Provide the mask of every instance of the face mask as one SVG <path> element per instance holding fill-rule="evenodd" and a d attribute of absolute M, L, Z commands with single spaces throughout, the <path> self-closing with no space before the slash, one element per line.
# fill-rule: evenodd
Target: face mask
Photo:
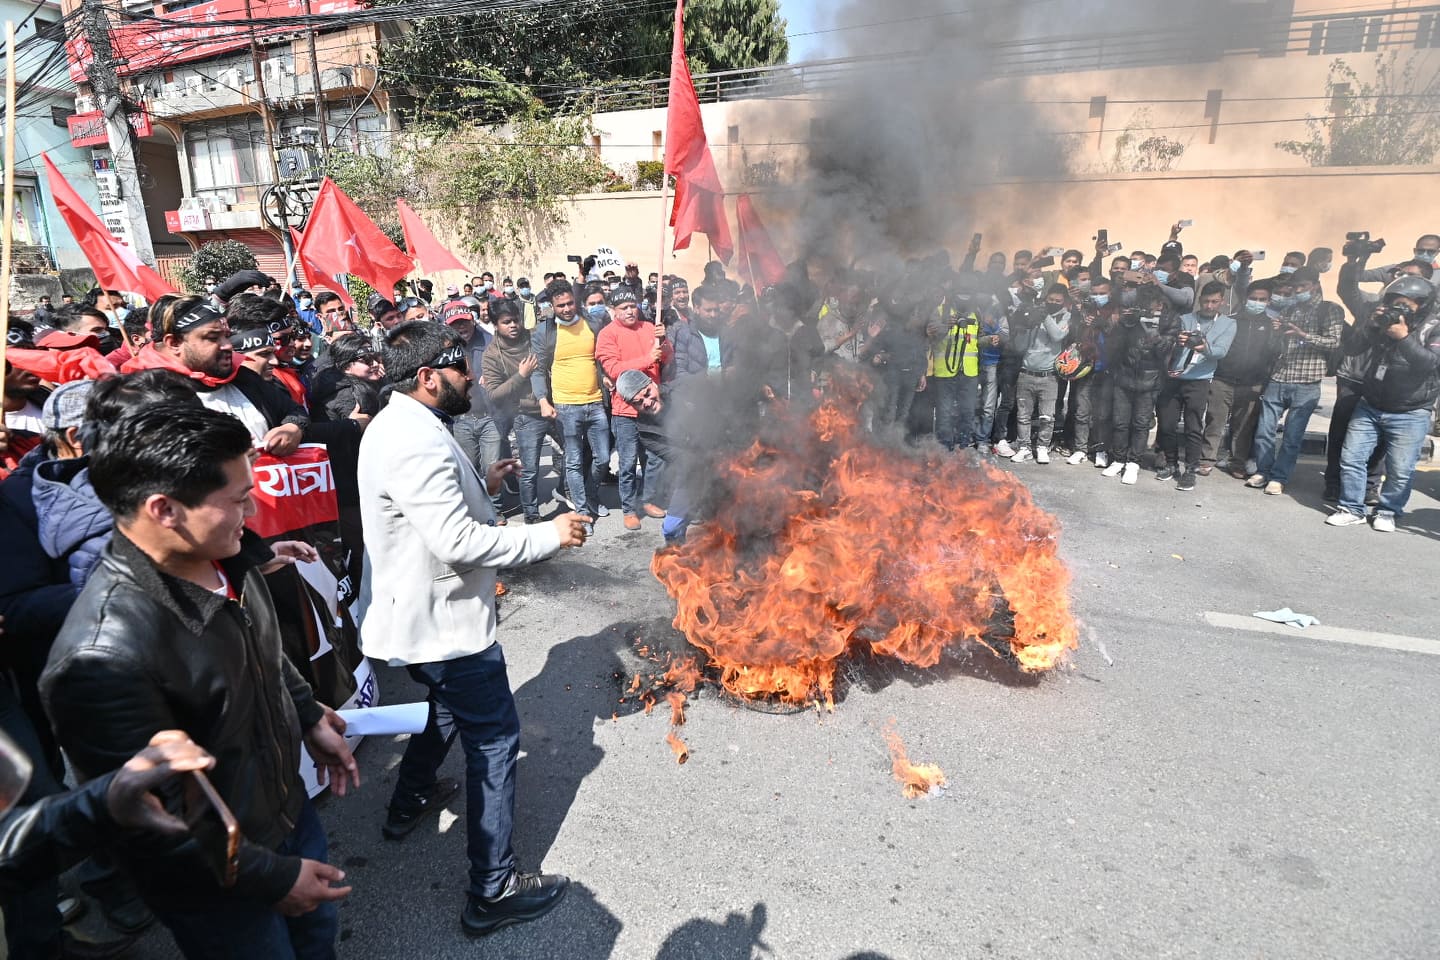
<path fill-rule="evenodd" d="M 513 286 L 508 285 L 503 288 L 503 293 L 508 296 L 514 294 L 515 290 Z"/>
<path fill-rule="evenodd" d="M 1297 293 L 1294 297 L 1295 303 L 1302 304 L 1310 302 L 1313 295 L 1311 291 L 1301 293 Z"/>
<path fill-rule="evenodd" d="M 1270 304 L 1271 309 L 1283 309 L 1294 305 L 1296 299 L 1292 296 L 1282 296 L 1276 295 L 1271 297 Z"/>
<path fill-rule="evenodd" d="M 568 320 L 563 320 L 557 314 L 555 317 L 556 322 L 560 325 L 567 326 L 567 327 L 577 322 L 580 319 L 581 315 L 578 311 Z"/>
<path fill-rule="evenodd" d="M 1241 262 L 1237 260 L 1231 260 L 1229 264 L 1229 268 L 1232 273 L 1238 273 L 1243 266 Z"/>
<path fill-rule="evenodd" d="M 1413 259 L 1429 264 L 1433 264 L 1437 258 L 1437 251 L 1416 251 Z"/>
<path fill-rule="evenodd" d="M 1280 267 L 1280 274 L 1293 274 L 1298 268 L 1294 266 L 1287 265 Z"/>
<path fill-rule="evenodd" d="M 1168 271 L 1156 269 L 1153 274 L 1157 283 L 1164 284 L 1168 281 L 1170 275 Z"/>
<path fill-rule="evenodd" d="M 1135 270 L 1143 270 L 1144 260 L 1132 259 L 1130 262 L 1131 266 L 1130 269 Z"/>
<path fill-rule="evenodd" d="M 111 329 L 99 337 L 99 349 L 102 354 L 107 354 L 119 349 L 123 344 L 118 334 Z"/>
<path fill-rule="evenodd" d="M 308 298 L 302 298 L 299 302 L 299 308 L 303 310 L 307 310 L 311 309 L 313 305 L 313 301 Z"/>
<path fill-rule="evenodd" d="M 1048 316 L 1057 316 L 1066 311 L 1065 304 L 1046 304 Z"/>
<path fill-rule="evenodd" d="M 1246 312 L 1257 316 L 1266 312 L 1268 304 L 1264 301 L 1246 300 L 1245 307 Z"/>
<path fill-rule="evenodd" d="M 1098 294 L 1093 296 L 1093 301 L 1097 308 L 1102 308 L 1108 305 L 1110 298 L 1108 294 Z"/>
<path fill-rule="evenodd" d="M 1132 306 L 1136 303 L 1138 295 L 1137 290 L 1122 290 L 1120 302 L 1122 306 L 1128 307 Z"/>
<path fill-rule="evenodd" d="M 607 315 L 607 308 L 602 304 L 587 306 L 586 310 L 589 317 L 595 320 L 600 321 L 605 319 Z"/>
<path fill-rule="evenodd" d="M 1041 278 L 1036 278 L 1030 282 L 1031 287 L 1038 293 L 1043 292 L 1045 285 L 1045 281 L 1043 277 Z"/>
<path fill-rule="evenodd" d="M 484 291 L 488 291 L 493 289 L 493 283 L 490 281 L 483 281 L 480 288 Z"/>
<path fill-rule="evenodd" d="M 525 297 L 530 297 L 532 293 L 531 288 L 527 287 L 520 287 L 519 292 L 520 296 Z"/>
<path fill-rule="evenodd" d="M 1077 292 L 1084 293 L 1088 293 L 1091 288 L 1091 283 L 1088 281 L 1074 283 L 1074 287 Z"/>

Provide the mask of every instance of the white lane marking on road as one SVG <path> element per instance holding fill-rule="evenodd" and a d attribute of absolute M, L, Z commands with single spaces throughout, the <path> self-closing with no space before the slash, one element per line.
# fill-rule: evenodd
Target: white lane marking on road
<path fill-rule="evenodd" d="M 1440 641 L 1418 637 L 1316 625 L 1301 630 L 1288 625 L 1271 622 L 1248 616 L 1207 611 L 1203 617 L 1210 626 L 1283 635 L 1301 639 L 1309 639 L 1435 655 L 1440 655 Z"/>

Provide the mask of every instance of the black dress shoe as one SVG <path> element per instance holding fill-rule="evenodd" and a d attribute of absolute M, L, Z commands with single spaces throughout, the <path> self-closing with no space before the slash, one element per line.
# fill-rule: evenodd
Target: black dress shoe
<path fill-rule="evenodd" d="M 386 840 L 400 840 L 413 831 L 423 817 L 439 809 L 458 792 L 460 785 L 455 778 L 439 778 L 433 785 L 419 796 L 402 803 L 392 799 L 386 821 L 382 828 L 382 834 Z"/>
<path fill-rule="evenodd" d="M 461 918 L 462 928 L 467 935 L 473 937 L 484 936 L 507 925 L 530 921 L 544 915 L 561 902 L 568 890 L 569 879 L 561 875 L 526 874 L 516 871 L 511 874 L 501 894 L 493 898 L 469 897 Z"/>

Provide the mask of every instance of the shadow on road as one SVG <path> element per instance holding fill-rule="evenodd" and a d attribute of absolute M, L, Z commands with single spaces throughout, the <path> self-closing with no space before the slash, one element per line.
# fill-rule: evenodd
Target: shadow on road
<path fill-rule="evenodd" d="M 654 960 L 752 960 L 757 949 L 765 953 L 771 953 L 770 947 L 760 938 L 767 921 L 767 911 L 764 903 L 756 903 L 748 917 L 740 913 L 730 912 L 722 923 L 700 918 L 691 919 L 670 933 L 661 946 Z"/>
<path fill-rule="evenodd" d="M 605 751 L 594 742 L 595 720 L 609 720 L 617 705 L 617 678 L 623 670 L 618 654 L 629 645 L 633 625 L 619 623 L 590 636 L 576 637 L 553 646 L 541 671 L 514 693 L 521 720 L 521 758 L 518 765 L 515 846 L 518 861 L 539 868 L 563 825 L 582 782 L 599 765 Z"/>

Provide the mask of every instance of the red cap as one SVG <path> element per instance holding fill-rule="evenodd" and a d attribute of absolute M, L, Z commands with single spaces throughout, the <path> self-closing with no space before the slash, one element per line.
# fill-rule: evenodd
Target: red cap
<path fill-rule="evenodd" d="M 52 330 L 37 341 L 35 346 L 46 349 L 65 350 L 88 346 L 98 349 L 100 343 L 98 338 L 92 334 L 83 335 L 64 331 Z"/>

